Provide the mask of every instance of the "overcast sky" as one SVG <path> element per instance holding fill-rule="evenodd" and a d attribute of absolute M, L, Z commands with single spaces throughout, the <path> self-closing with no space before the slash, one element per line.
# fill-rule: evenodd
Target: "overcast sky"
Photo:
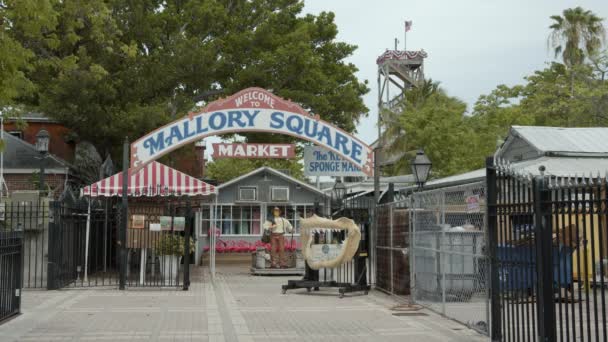
<path fill-rule="evenodd" d="M 571 1 L 555 0 L 441 0 L 423 0 L 419 1 L 403 0 L 377 0 L 373 1 L 347 0 L 305 0 L 305 12 L 316 14 L 322 11 L 331 11 L 335 13 L 339 32 L 338 39 L 359 46 L 349 61 L 359 68 L 358 78 L 369 80 L 370 91 L 365 97 L 365 102 L 370 111 L 369 116 L 358 125 L 358 135 L 369 144 L 377 138 L 376 120 L 377 116 L 377 71 L 375 60 L 385 49 L 394 47 L 394 38 L 398 38 L 403 49 L 403 28 L 405 19 L 413 21 L 413 26 L 407 37 L 407 50 L 423 49 L 430 55 L 425 61 L 425 76 L 440 82 L 449 94 L 460 98 L 466 102 L 470 109 L 480 94 L 487 94 L 500 84 L 514 85 L 522 82 L 523 77 L 543 67 L 553 57 L 546 47 L 551 15 L 560 14 L 566 8 L 581 6 L 594 12 L 602 18 L 608 18 L 608 0 Z"/>

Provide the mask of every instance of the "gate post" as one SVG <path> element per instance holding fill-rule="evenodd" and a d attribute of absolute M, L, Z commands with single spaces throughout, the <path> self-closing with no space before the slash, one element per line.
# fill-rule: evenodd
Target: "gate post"
<path fill-rule="evenodd" d="M 550 218 L 551 212 L 551 193 L 547 186 L 546 179 L 542 176 L 536 176 L 533 181 L 534 201 L 534 217 L 536 249 L 537 289 L 538 335 L 540 341 L 556 341 L 555 307 L 554 302 L 553 279 L 552 238 L 552 223 Z"/>
<path fill-rule="evenodd" d="M 47 247 L 48 252 L 47 253 L 47 290 L 53 290 L 58 289 L 57 279 L 59 271 L 58 266 L 59 259 L 58 254 L 60 251 L 60 246 L 57 246 L 58 235 L 60 228 L 60 203 L 56 201 L 49 202 L 49 217 Z"/>
<path fill-rule="evenodd" d="M 128 186 L 130 178 L 129 175 L 129 142 L 126 136 L 123 146 L 123 161 L 122 184 L 122 217 L 121 224 L 119 228 L 119 238 L 118 242 L 119 246 L 119 267 L 120 271 L 119 280 L 119 289 L 125 291 L 127 266 L 127 240 L 128 212 Z"/>
<path fill-rule="evenodd" d="M 193 224 L 192 215 L 192 210 L 189 196 L 187 199 L 186 217 L 184 237 L 184 250 L 183 265 L 184 269 L 183 278 L 183 290 L 186 291 L 189 289 L 190 281 L 190 245 L 191 233 Z"/>
<path fill-rule="evenodd" d="M 500 341 L 502 337 L 500 298 L 500 289 L 497 250 L 497 242 L 498 238 L 497 225 L 497 183 L 496 170 L 494 164 L 493 157 L 487 157 L 486 162 L 487 216 L 487 222 L 488 254 L 490 270 L 489 289 L 491 311 L 490 312 L 490 337 L 492 341 Z"/>

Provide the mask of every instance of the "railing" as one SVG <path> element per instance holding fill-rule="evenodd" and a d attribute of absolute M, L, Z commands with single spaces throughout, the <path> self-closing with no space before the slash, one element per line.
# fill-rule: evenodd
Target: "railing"
<path fill-rule="evenodd" d="M 492 339 L 506 341 L 606 341 L 608 337 L 607 330 L 608 270 L 607 211 L 608 203 L 606 179 L 598 177 L 558 177 L 521 175 L 502 165 L 495 166 L 489 160 L 488 169 L 488 219 L 492 272 L 491 276 L 492 308 Z"/>
<path fill-rule="evenodd" d="M 22 282 L 23 245 L 24 234 L 23 225 L 19 225 L 11 216 L 7 214 L 6 208 L 12 209 L 10 204 L 4 202 L 0 204 L 0 323 L 5 320 L 19 313 L 20 311 Z"/>

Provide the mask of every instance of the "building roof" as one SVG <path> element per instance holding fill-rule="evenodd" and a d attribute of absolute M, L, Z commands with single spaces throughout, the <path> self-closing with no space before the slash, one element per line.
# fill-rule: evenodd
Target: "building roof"
<path fill-rule="evenodd" d="M 35 146 L 6 132 L 3 136 L 5 141 L 4 160 L 4 165 L 5 173 L 31 173 L 31 169 L 38 169 L 40 166 L 40 155 Z M 52 154 L 49 154 L 45 162 L 45 167 L 49 172 L 60 173 L 66 173 L 66 170 L 71 168 L 70 164 L 64 160 Z"/>
<path fill-rule="evenodd" d="M 26 122 L 40 122 L 57 123 L 58 121 L 45 115 L 45 114 L 37 112 L 27 112 L 29 113 L 24 113 L 18 117 L 10 117 L 7 119 L 8 121 L 17 120 L 22 120 Z"/>
<path fill-rule="evenodd" d="M 217 189 L 219 190 L 239 182 L 240 181 L 247 178 L 263 172 L 267 172 L 278 177 L 282 178 L 286 180 L 300 185 L 305 188 L 318 194 L 325 195 L 324 192 L 309 184 L 270 167 L 265 166 L 254 170 L 248 173 L 235 178 L 229 181 L 218 186 Z"/>
<path fill-rule="evenodd" d="M 531 126 L 512 126 L 509 137 L 517 137 L 522 139 L 537 149 L 541 154 L 546 155 L 579 156 L 608 156 L 608 127 L 595 127 L 573 128 L 553 127 Z M 509 142 L 509 138 L 505 142 L 498 151 L 505 150 Z"/>
<path fill-rule="evenodd" d="M 539 168 L 543 165 L 545 168 L 544 175 L 560 177 L 588 175 L 595 175 L 599 174 L 604 175 L 608 172 L 608 158 L 594 157 L 558 157 L 545 156 L 535 159 L 527 160 L 510 164 L 511 169 L 526 175 L 536 176 L 541 174 Z M 484 180 L 486 175 L 486 169 L 485 168 L 438 179 L 432 180 L 425 184 L 426 189 L 464 184 L 476 182 Z"/>
<path fill-rule="evenodd" d="M 432 180 L 429 181 L 425 184 L 425 188 L 429 188 L 442 187 L 463 184 L 476 182 L 485 179 L 487 169 L 483 168 L 464 173 L 446 177 Z"/>
<path fill-rule="evenodd" d="M 153 161 L 136 172 L 130 173 L 127 186 L 127 192 L 129 197 L 138 197 L 142 196 L 146 197 L 169 196 L 205 196 L 217 193 L 216 188 L 211 185 L 179 171 L 158 162 Z M 123 178 L 123 173 L 119 172 L 111 176 L 96 182 L 83 188 L 82 194 L 86 196 L 96 197 L 100 196 L 105 197 L 119 196 L 122 194 Z"/>

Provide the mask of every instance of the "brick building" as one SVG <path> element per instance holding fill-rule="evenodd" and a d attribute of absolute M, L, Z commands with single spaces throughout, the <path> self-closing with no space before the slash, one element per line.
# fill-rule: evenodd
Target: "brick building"
<path fill-rule="evenodd" d="M 50 192 L 51 196 L 57 197 L 61 194 L 67 184 L 72 184 L 77 180 L 69 163 L 51 152 L 42 160 L 39 153 L 34 145 L 20 138 L 13 134 L 4 134 L 5 143 L 4 156 L 4 177 L 8 190 L 9 194 L 16 191 L 31 190 L 39 190 L 39 176 L 41 163 L 44 163 L 45 169 L 45 189 Z"/>

